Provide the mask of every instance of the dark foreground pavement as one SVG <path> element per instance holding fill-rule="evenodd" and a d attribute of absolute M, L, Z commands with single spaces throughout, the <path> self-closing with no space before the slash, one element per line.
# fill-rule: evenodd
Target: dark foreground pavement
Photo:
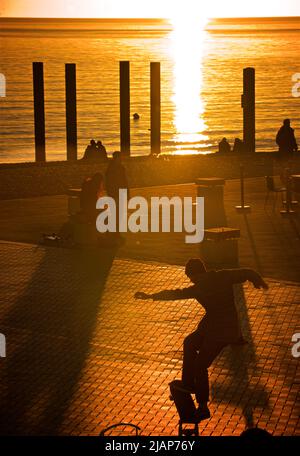
<path fill-rule="evenodd" d="M 168 382 L 180 376 L 183 338 L 195 328 L 204 311 L 195 301 L 159 302 L 134 300 L 133 295 L 138 290 L 149 291 L 182 286 L 187 284 L 182 267 L 118 259 L 114 260 L 114 252 L 106 250 L 85 252 L 2 242 L 0 246 L 1 255 L 0 284 L 0 332 L 6 336 L 7 356 L 0 359 L 0 434 L 97 435 L 105 426 L 122 421 L 130 422 L 140 426 L 144 435 L 176 435 L 178 421 L 174 405 L 169 400 Z M 296 283 L 269 281 L 270 288 L 268 292 L 253 289 L 250 285 L 238 288 L 236 294 L 244 334 L 250 343 L 243 347 L 227 347 L 209 370 L 212 389 L 210 408 L 213 417 L 199 427 L 203 435 L 239 435 L 250 421 L 276 435 L 300 435 L 298 393 L 300 384 L 299 359 L 291 357 L 292 335 L 300 330 L 300 286 Z"/>

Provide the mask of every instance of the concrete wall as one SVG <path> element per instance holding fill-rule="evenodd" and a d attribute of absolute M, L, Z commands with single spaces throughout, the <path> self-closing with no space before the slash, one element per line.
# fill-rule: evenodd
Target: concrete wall
<path fill-rule="evenodd" d="M 134 157 L 123 161 L 127 171 L 131 187 L 138 187 L 167 184 L 192 182 L 198 177 L 222 177 L 227 179 L 239 177 L 239 169 L 240 163 L 244 164 L 246 177 L 261 176 L 278 173 L 278 161 L 275 154 L 268 154 L 258 153 L 252 156 L 239 157 L 235 155 L 222 156 L 218 155 L 181 157 L 179 156 L 154 158 L 150 157 Z M 20 198 L 45 195 L 64 194 L 69 187 L 80 187 L 84 178 L 97 172 L 104 172 L 108 164 L 94 163 L 84 161 L 70 162 L 61 161 L 61 162 L 32 163 L 14 164 L 0 164 L 0 199 Z M 300 158 L 296 157 L 289 165 L 294 172 L 300 173 Z"/>

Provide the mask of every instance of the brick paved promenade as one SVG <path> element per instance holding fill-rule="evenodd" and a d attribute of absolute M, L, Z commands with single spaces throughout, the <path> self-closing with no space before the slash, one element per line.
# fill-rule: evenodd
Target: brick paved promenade
<path fill-rule="evenodd" d="M 187 285 L 182 267 L 117 259 L 112 263 L 114 253 L 107 250 L 86 252 L 3 242 L 0 246 L 0 332 L 5 334 L 7 342 L 7 358 L 0 358 L 0 433 L 27 434 L 97 435 L 102 428 L 121 421 L 131 422 L 141 427 L 144 435 L 177 435 L 177 417 L 174 406 L 169 400 L 168 382 L 180 375 L 183 338 L 194 329 L 204 310 L 194 301 L 158 302 L 133 300 L 133 295 L 137 290 L 150 291 Z M 213 385 L 210 407 L 213 416 L 200 427 L 204 435 L 239 435 L 250 420 L 276 435 L 300 435 L 298 393 L 300 384 L 299 361 L 291 356 L 291 336 L 300 330 L 300 284 L 269 281 L 270 290 L 266 292 L 254 289 L 249 284 L 236 290 L 238 307 L 245 337 L 251 342 L 248 346 L 227 348 L 217 359 L 210 370 L 210 379 Z"/>
<path fill-rule="evenodd" d="M 280 197 L 274 211 L 271 197 L 265 208 L 266 185 L 264 178 L 246 179 L 245 186 L 246 198 L 245 202 L 251 204 L 252 210 L 250 214 L 241 214 L 236 212 L 235 206 L 240 203 L 240 180 L 227 180 L 224 189 L 224 203 L 228 226 L 241 229 L 241 237 L 239 241 L 239 259 L 242 266 L 255 268 L 264 275 L 276 279 L 300 282 L 300 225 L 299 208 L 295 217 L 282 217 L 280 213 L 281 206 Z M 39 243 L 42 233 L 48 233 L 59 232 L 62 226 L 67 220 L 67 199 L 66 195 L 49 197 L 29 198 L 14 200 L 0 200 L 0 239 L 4 240 L 35 243 Z M 198 256 L 198 245 L 185 243 L 185 233 L 126 233 L 126 245 L 118 251 L 118 257 L 164 262 L 170 264 L 184 265 L 189 257 Z M 181 197 L 196 196 L 196 186 L 192 184 L 184 184 L 134 189 L 130 192 L 132 196 L 140 195 L 149 200 L 153 196 L 177 196 Z M 281 184 L 277 177 L 276 185 Z"/>

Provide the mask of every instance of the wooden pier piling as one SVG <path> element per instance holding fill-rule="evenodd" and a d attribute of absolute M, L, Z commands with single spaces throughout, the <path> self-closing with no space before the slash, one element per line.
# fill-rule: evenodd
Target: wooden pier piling
<path fill-rule="evenodd" d="M 160 62 L 150 62 L 150 95 L 151 117 L 151 154 L 159 154 L 161 151 L 161 99 L 160 66 Z"/>
<path fill-rule="evenodd" d="M 44 81 L 43 62 L 33 62 L 33 85 L 34 107 L 34 121 L 35 143 L 35 162 L 42 162 L 46 161 L 45 134 L 45 114 L 44 91 Z"/>
<path fill-rule="evenodd" d="M 67 152 L 67 160 L 77 160 L 77 112 L 76 89 L 76 64 L 65 64 L 65 91 L 66 113 L 66 130 Z"/>

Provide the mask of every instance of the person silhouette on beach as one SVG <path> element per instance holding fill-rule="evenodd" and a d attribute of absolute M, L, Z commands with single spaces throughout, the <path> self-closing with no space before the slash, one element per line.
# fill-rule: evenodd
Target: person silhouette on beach
<path fill-rule="evenodd" d="M 225 137 L 220 141 L 219 146 L 219 153 L 230 153 L 231 151 L 231 147 L 226 138 Z"/>
<path fill-rule="evenodd" d="M 235 138 L 233 148 L 233 153 L 238 153 L 236 154 L 243 153 L 244 151 L 244 143 L 241 139 L 237 138 Z"/>
<path fill-rule="evenodd" d="M 107 160 L 107 152 L 105 147 L 102 143 L 101 141 L 97 141 L 96 147 L 98 152 L 98 159 L 103 161 Z"/>
<path fill-rule="evenodd" d="M 96 142 L 94 139 L 91 139 L 90 143 L 87 147 L 84 154 L 83 159 L 86 160 L 92 160 L 97 159 L 98 155 L 98 152 Z"/>
<path fill-rule="evenodd" d="M 293 153 L 298 151 L 298 147 L 295 136 L 293 127 L 291 129 L 290 123 L 290 119 L 284 119 L 283 124 L 279 130 L 276 136 L 276 142 L 279 147 L 279 152 L 280 156 L 288 156 L 293 154 Z"/>
<path fill-rule="evenodd" d="M 178 382 L 178 390 L 189 393 L 195 393 L 198 406 L 197 413 L 199 420 L 210 418 L 210 412 L 207 404 L 209 400 L 209 390 L 208 369 L 214 360 L 227 345 L 236 343 L 241 337 L 241 331 L 234 299 L 233 285 L 249 281 L 257 288 L 268 288 L 262 277 L 255 271 L 251 269 L 227 269 L 215 271 L 207 271 L 201 259 L 191 259 L 186 263 L 185 273 L 194 285 L 181 289 L 165 290 L 152 294 L 141 292 L 135 294 L 135 299 L 172 300 L 195 299 L 206 309 L 206 314 L 199 324 L 196 330 L 185 338 L 183 346 L 183 357 L 182 380 Z"/>

